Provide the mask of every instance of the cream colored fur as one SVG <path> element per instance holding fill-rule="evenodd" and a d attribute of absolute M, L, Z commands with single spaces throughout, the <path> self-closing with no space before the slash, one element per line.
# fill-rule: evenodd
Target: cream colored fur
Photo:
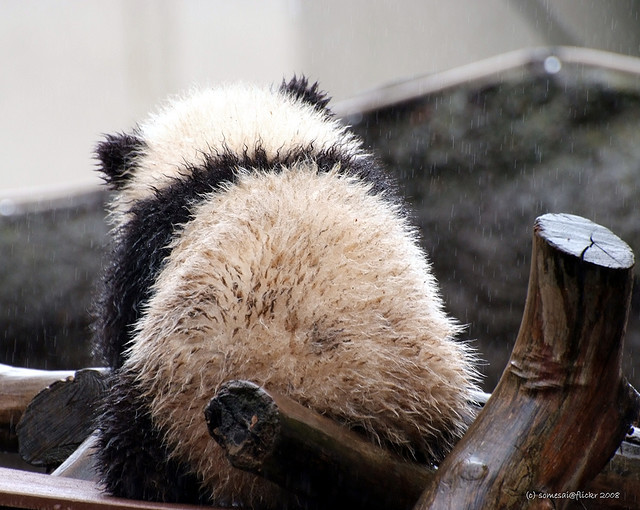
<path fill-rule="evenodd" d="M 476 377 L 469 347 L 452 339 L 460 329 L 445 313 L 428 263 L 406 221 L 385 198 L 371 194 L 367 185 L 334 171 L 320 174 L 312 163 L 302 163 L 276 175 L 245 169 L 237 183 L 206 197 L 173 245 L 173 250 L 158 279 L 124 366 L 142 373 L 140 384 L 151 398 L 153 420 L 166 434 L 166 441 L 178 459 L 191 464 L 220 502 L 274 500 L 278 490 L 254 476 L 230 468 L 219 446 L 208 435 L 202 411 L 221 383 L 230 379 L 247 379 L 288 395 L 299 402 L 348 425 L 364 428 L 373 440 L 426 450 L 424 439 L 440 438 L 442 429 L 460 435 L 464 427 L 461 415 L 472 413 L 469 404 Z M 192 150 L 206 136 L 184 124 L 184 141 L 174 141 L 166 126 L 142 126 L 150 141 L 150 157 L 126 194 L 129 199 L 146 194 L 151 180 L 157 186 L 185 159 L 195 161 L 201 156 Z M 338 126 L 323 130 L 315 127 L 314 112 L 300 126 L 288 120 L 280 130 L 299 137 L 300 143 L 313 139 L 324 144 L 347 144 L 346 150 L 358 150 Z M 215 128 L 212 137 L 237 147 L 250 141 L 238 132 Z M 213 97 L 201 98 L 229 116 L 246 105 Z M 278 114 L 275 107 L 256 114 L 254 136 Z M 174 127 L 196 104 L 189 100 L 175 113 L 163 113 Z M 263 139 L 264 147 L 274 151 L 282 142 Z"/>
<path fill-rule="evenodd" d="M 190 166 L 201 166 L 207 155 L 216 155 L 228 150 L 234 154 L 242 154 L 246 150 L 249 156 L 254 154 L 257 142 L 271 160 L 292 147 L 305 149 L 311 157 L 328 148 L 338 148 L 342 154 L 355 156 L 361 153 L 360 144 L 344 126 L 336 120 L 328 119 L 323 111 L 316 110 L 313 106 L 282 92 L 247 84 L 234 84 L 229 86 L 197 91 L 170 101 L 168 105 L 139 126 L 138 133 L 147 145 L 138 161 L 138 166 L 112 207 L 117 210 L 116 219 L 121 221 L 127 218 L 126 212 L 133 203 L 153 195 L 153 189 L 160 189 L 170 184 L 172 179 L 185 175 Z"/>

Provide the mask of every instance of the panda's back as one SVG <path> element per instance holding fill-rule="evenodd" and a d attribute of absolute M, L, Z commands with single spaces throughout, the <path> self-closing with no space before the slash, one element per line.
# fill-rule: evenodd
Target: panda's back
<path fill-rule="evenodd" d="M 194 478 L 214 502 L 278 507 L 285 496 L 267 482 L 232 468 L 208 433 L 202 411 L 222 383 L 231 379 L 246 379 L 285 395 L 361 433 L 375 443 L 422 462 L 436 462 L 464 429 L 476 380 L 473 351 L 454 338 L 461 328 L 445 312 L 430 265 L 417 240 L 417 236 L 374 159 L 363 151 L 359 141 L 332 118 L 316 89 L 296 82 L 270 94 L 271 108 L 283 108 L 276 116 L 255 100 L 253 88 L 221 93 L 223 108 L 212 97 L 184 99 L 151 120 L 132 135 L 111 138 L 100 150 L 105 174 L 117 193 L 112 206 L 117 246 L 115 261 L 106 277 L 105 310 L 100 333 L 114 364 L 115 382 L 100 420 L 103 474 L 108 487 L 118 495 L 190 501 L 180 488 L 170 495 L 162 485 L 163 478 L 180 476 L 190 488 Z M 150 461 L 134 461 L 117 443 L 146 452 Z M 225 124 L 224 116 L 234 112 L 234 97 L 245 121 Z M 144 417 L 139 430 L 131 431 L 120 417 Z M 122 473 L 132 463 L 140 474 Z M 222 129 L 205 127 L 223 120 Z M 280 132 L 269 122 L 277 116 Z M 167 464 L 158 468 L 156 458 Z"/>

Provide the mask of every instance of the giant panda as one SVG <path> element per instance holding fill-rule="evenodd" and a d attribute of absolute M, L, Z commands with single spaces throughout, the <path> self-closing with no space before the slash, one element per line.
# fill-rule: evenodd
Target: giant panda
<path fill-rule="evenodd" d="M 197 90 L 173 99 L 128 134 L 108 135 L 96 148 L 99 169 L 113 194 L 109 212 L 113 227 L 113 249 L 96 306 L 95 337 L 98 354 L 112 369 L 111 383 L 98 417 L 97 466 L 106 491 L 116 496 L 157 501 L 233 505 L 245 508 L 295 508 L 301 503 L 268 481 L 231 467 L 221 449 L 209 435 L 202 410 L 224 381 L 246 379 L 282 394 L 358 432 L 376 444 L 421 463 L 437 464 L 474 414 L 472 402 L 478 379 L 474 349 L 456 338 L 462 327 L 446 314 L 430 265 L 394 184 L 360 140 L 332 115 L 327 96 L 305 78 L 296 77 L 276 88 L 239 84 Z"/>

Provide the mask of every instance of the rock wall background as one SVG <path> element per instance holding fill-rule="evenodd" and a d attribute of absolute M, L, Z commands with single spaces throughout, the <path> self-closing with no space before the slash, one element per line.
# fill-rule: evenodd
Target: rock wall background
<path fill-rule="evenodd" d="M 534 218 L 551 211 L 578 214 L 609 228 L 640 255 L 640 79 L 638 61 L 626 60 L 622 69 L 609 67 L 608 55 L 569 50 L 531 53 L 517 66 L 496 71 L 406 100 L 352 115 L 348 119 L 390 169 L 396 173 L 402 187 L 413 202 L 424 239 L 451 313 L 469 326 L 467 337 L 474 340 L 483 358 L 490 364 L 484 367 L 487 390 L 494 387 L 507 361 L 518 331 L 526 296 Z M 640 378 L 640 327 L 640 288 L 636 283 L 626 339 L 625 371 L 636 386 Z"/>
<path fill-rule="evenodd" d="M 14 204 L 7 200 L 3 200 L 4 215 L 0 215 L 0 363 L 34 368 L 55 369 L 68 369 L 92 366 L 89 341 L 89 317 L 94 285 L 103 263 L 108 231 L 104 212 L 106 193 L 97 191 L 68 198 L 23 204 Z"/>

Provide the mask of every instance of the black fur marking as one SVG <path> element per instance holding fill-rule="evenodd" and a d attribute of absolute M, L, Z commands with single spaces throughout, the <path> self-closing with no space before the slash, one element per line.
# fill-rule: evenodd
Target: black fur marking
<path fill-rule="evenodd" d="M 100 162 L 100 169 L 104 179 L 111 189 L 116 190 L 121 188 L 127 181 L 131 175 L 131 171 L 135 166 L 135 161 L 146 144 L 141 139 L 134 135 L 128 134 L 115 134 L 106 136 L 104 141 L 100 142 L 96 148 L 96 154 L 97 158 Z"/>
<path fill-rule="evenodd" d="M 132 329 L 140 316 L 145 302 L 149 299 L 150 288 L 170 251 L 167 246 L 182 224 L 187 222 L 191 216 L 190 207 L 202 194 L 212 190 L 223 182 L 231 179 L 231 169 L 221 169 L 209 180 L 205 179 L 202 170 L 183 180 L 178 179 L 168 188 L 156 191 L 155 197 L 136 204 L 130 211 L 132 219 L 116 233 L 116 245 L 104 278 L 104 292 L 98 303 L 99 312 L 94 327 L 97 337 L 97 346 L 103 361 L 113 368 L 121 367 L 124 360 L 123 351 L 131 339 Z"/>
<path fill-rule="evenodd" d="M 163 437 L 153 425 L 150 415 L 148 403 L 136 384 L 134 372 L 117 372 L 111 376 L 111 387 L 97 422 L 98 434 L 98 447 L 95 454 L 101 480 L 110 494 L 121 497 L 151 501 L 202 504 L 211 504 L 209 497 L 202 489 L 198 477 L 181 464 L 173 460 L 169 460 L 169 452 L 164 444 Z"/>
<path fill-rule="evenodd" d="M 176 178 L 169 186 L 156 191 L 155 196 L 134 205 L 130 211 L 132 219 L 116 232 L 115 247 L 103 280 L 103 293 L 97 304 L 94 326 L 96 354 L 112 368 L 121 367 L 124 360 L 123 352 L 131 339 L 133 327 L 141 315 L 144 304 L 149 298 L 151 287 L 162 267 L 163 262 L 170 252 L 168 245 L 173 238 L 179 235 L 180 226 L 190 220 L 193 207 L 203 200 L 206 193 L 219 189 L 223 183 L 237 181 L 237 168 L 254 168 L 264 171 L 278 171 L 283 167 L 308 159 L 309 148 L 279 154 L 277 161 L 269 161 L 264 150 L 257 147 L 253 155 L 246 154 L 239 156 L 228 151 L 222 154 L 207 156 L 204 166 L 186 169 L 183 177 Z M 338 164 L 342 172 L 371 183 L 375 194 L 384 192 L 389 200 L 396 199 L 395 187 L 389 178 L 369 155 L 351 158 L 331 149 L 312 158 L 322 171 L 328 171 Z"/>
<path fill-rule="evenodd" d="M 294 75 L 292 79 L 289 82 L 283 81 L 280 88 L 281 91 L 312 105 L 319 111 L 324 111 L 328 115 L 332 115 L 331 111 L 327 108 L 330 98 L 325 92 L 319 89 L 319 84 L 316 82 L 310 86 L 307 78 L 302 75 L 299 79 Z"/>

